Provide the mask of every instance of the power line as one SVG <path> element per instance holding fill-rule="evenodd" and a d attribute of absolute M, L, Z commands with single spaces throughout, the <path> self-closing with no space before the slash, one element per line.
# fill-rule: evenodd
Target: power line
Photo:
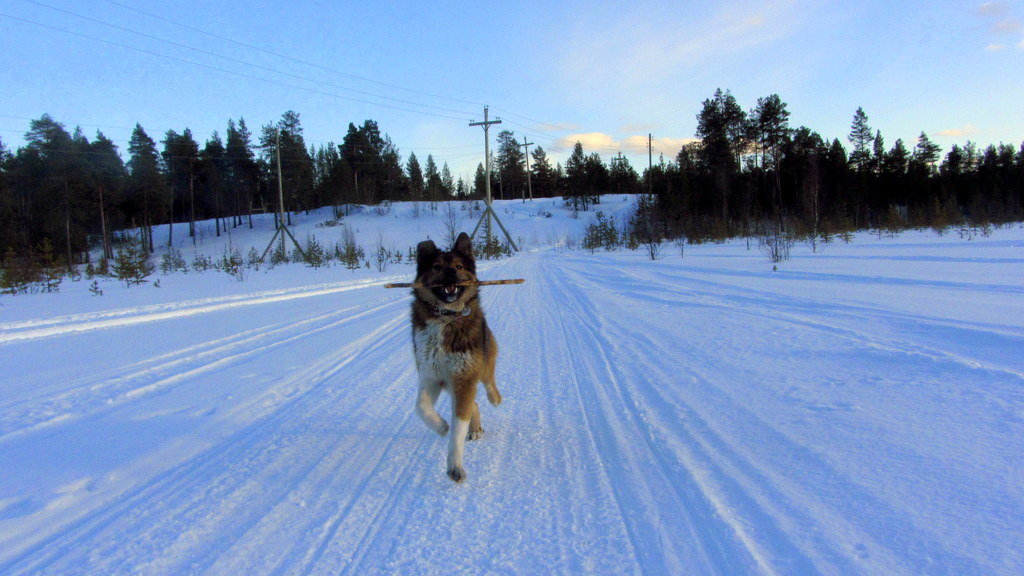
<path fill-rule="evenodd" d="M 138 31 L 91 17 L 56 7 L 34 0 L 23 0 L 23 1 L 105 26 L 118 30 L 209 56 L 215 57 L 261 70 L 331 87 L 381 99 L 458 114 L 469 114 L 464 111 L 447 108 L 391 97 L 318 80 L 246 61 L 199 48 Z"/>
<path fill-rule="evenodd" d="M 109 3 L 185 29 L 235 44 L 243 47 L 297 63 L 366 82 L 441 99 L 477 106 L 483 106 L 479 103 L 419 90 L 376 80 L 313 63 L 268 50 L 257 46 L 204 30 L 155 14 L 112 0 L 104 0 Z"/>
<path fill-rule="evenodd" d="M 466 120 L 465 118 L 419 110 L 415 110 L 392 105 L 369 101 L 306 87 L 296 85 L 226 69 L 148 50 L 97 37 L 68 30 L 58 27 L 29 20 L 0 12 L 0 16 L 75 36 L 109 44 L 123 48 L 196 66 L 285 87 L 351 101 L 413 113 L 433 116 L 462 121 Z"/>
<path fill-rule="evenodd" d="M 141 48 L 6 14 L 0 13 L 4 17 L 25 23 L 159 57 L 233 75 L 336 98 L 413 113 L 465 121 L 465 118 L 397 106 L 355 98 L 218 67 Z M 292 77 L 304 81 L 415 106 L 460 114 L 464 112 L 358 90 L 271 68 L 155 36 L 62 9 L 34 0 L 24 0 L 30 3 L 97 23 L 112 28 L 185 49 L 274 73 Z M 191 30 L 285 59 L 339 74 L 397 89 L 420 93 L 425 95 L 468 103 L 472 102 L 406 88 L 362 77 L 296 59 L 193 27 L 110 0 L 105 0 L 110 3 Z M 540 138 L 557 144 L 566 143 L 566 137 L 555 137 L 513 120 L 508 120 L 536 138 Z M 624 150 L 635 153 L 642 152 L 642 145 L 588 143 L 587 147 L 606 150 Z M 548 123 L 506 110 L 508 114 L 565 132 L 580 132 L 578 128 Z M 88 126 L 104 127 L 100 125 L 81 124 Z M 454 148 L 471 148 L 467 146 Z"/>

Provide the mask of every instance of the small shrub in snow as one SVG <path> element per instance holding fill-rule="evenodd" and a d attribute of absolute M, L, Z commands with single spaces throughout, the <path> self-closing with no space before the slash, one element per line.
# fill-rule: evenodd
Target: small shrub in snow
<path fill-rule="evenodd" d="M 330 260 L 329 256 L 322 246 L 314 236 L 308 236 L 304 251 L 304 261 L 307 266 L 314 268 L 321 268 L 327 266 Z"/>
<path fill-rule="evenodd" d="M 174 247 L 170 247 L 161 255 L 160 268 L 161 272 L 165 275 L 178 271 L 187 272 L 188 268 L 180 250 Z"/>
<path fill-rule="evenodd" d="M 247 257 L 247 266 L 257 271 L 258 271 L 261 263 L 260 257 L 261 255 L 254 246 L 251 246 L 248 252 Z"/>
<path fill-rule="evenodd" d="M 389 269 L 393 261 L 393 257 L 390 251 L 382 245 L 378 244 L 375 251 L 373 264 L 378 272 L 384 272 Z"/>
<path fill-rule="evenodd" d="M 211 258 L 203 254 L 196 254 L 194 257 L 191 265 L 193 270 L 197 272 L 204 272 L 214 267 L 214 263 Z"/>
<path fill-rule="evenodd" d="M 141 240 L 132 239 L 124 243 L 116 254 L 111 269 L 112 274 L 118 279 L 125 282 L 128 287 L 148 282 L 148 277 L 153 273 L 155 268 Z"/>
<path fill-rule="evenodd" d="M 241 282 L 245 279 L 245 270 L 243 257 L 238 249 L 233 247 L 229 249 L 226 248 L 219 263 L 216 267 L 230 276 Z"/>
<path fill-rule="evenodd" d="M 44 238 L 43 241 L 37 249 L 37 261 L 40 267 L 40 287 L 43 292 L 49 293 L 58 291 L 64 275 L 61 267 L 53 253 L 53 247 L 48 238 Z"/>
<path fill-rule="evenodd" d="M 344 225 L 339 216 L 336 218 L 319 223 L 315 226 L 318 228 L 326 228 L 339 226 Z"/>
<path fill-rule="evenodd" d="M 462 228 L 462 216 L 456 208 L 454 202 L 447 202 L 443 211 L 441 220 L 442 230 L 441 237 L 447 247 L 454 246 L 455 240 Z"/>
<path fill-rule="evenodd" d="M 289 258 L 283 242 L 281 242 L 275 247 L 270 256 L 270 265 L 272 267 L 289 262 Z"/>
<path fill-rule="evenodd" d="M 343 263 L 349 270 L 354 270 L 360 267 L 365 255 L 363 249 L 357 244 L 355 234 L 350 228 L 346 227 L 342 234 L 342 238 L 340 243 L 336 243 L 334 250 L 336 259 Z"/>
<path fill-rule="evenodd" d="M 620 236 L 614 221 L 611 217 L 605 215 L 602 211 L 598 211 L 595 216 L 595 222 L 588 225 L 582 242 L 582 247 L 592 253 L 598 249 L 603 248 L 608 251 L 614 250 L 620 246 Z"/>
<path fill-rule="evenodd" d="M 795 244 L 794 239 L 783 230 L 781 225 L 774 225 L 773 223 L 771 230 L 759 236 L 758 241 L 759 248 L 763 254 L 767 256 L 772 263 L 777 263 L 789 260 L 791 248 Z"/>

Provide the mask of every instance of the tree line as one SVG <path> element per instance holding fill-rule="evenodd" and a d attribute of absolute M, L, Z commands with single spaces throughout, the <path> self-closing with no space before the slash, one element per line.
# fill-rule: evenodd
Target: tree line
<path fill-rule="evenodd" d="M 493 159 L 492 188 L 497 199 L 561 196 L 572 210 L 587 210 L 606 193 L 645 194 L 644 217 L 651 234 L 661 238 L 707 239 L 759 233 L 766 227 L 813 235 L 880 226 L 948 225 L 961 221 L 1000 223 L 1024 218 L 1024 146 L 957 144 L 945 153 L 922 132 L 912 146 L 898 139 L 889 147 L 861 108 L 854 113 L 846 147 L 838 138 L 828 141 L 808 127 L 790 127 L 788 106 L 777 94 L 761 98 L 746 112 L 729 92 L 718 89 L 697 114 L 696 141 L 638 173 L 621 153 L 606 161 L 577 142 L 565 162 L 553 164 L 541 145 L 527 152 L 511 130 L 500 131 Z M 0 255 L 6 268 L 12 260 L 36 257 L 45 241 L 47 258 L 59 260 L 68 270 L 99 252 L 103 262 L 113 258 L 118 229 L 139 228 L 146 251 L 181 234 L 195 238 L 195 221 L 213 219 L 218 236 L 229 227 L 252 226 L 253 213 L 276 212 L 278 150 L 285 211 L 407 200 L 435 202 L 453 198 L 479 198 L 485 187 L 484 165 L 479 164 L 472 182 L 454 179 L 446 163 L 439 167 L 431 154 L 423 166 L 413 152 L 404 160 L 398 148 L 373 120 L 349 125 L 341 142 L 307 146 L 298 113 L 289 111 L 254 135 L 243 119 L 228 121 L 224 139 L 216 132 L 201 145 L 189 129 L 167 131 L 158 143 L 138 124 L 132 132 L 125 161 L 114 142 L 99 132 L 90 140 L 79 127 L 70 132 L 49 114 L 30 122 L 24 145 L 11 153 L 0 140 Z M 153 239 L 154 226 L 170 223 L 167 239 Z"/>
<path fill-rule="evenodd" d="M 818 236 L 869 228 L 943 227 L 964 222 L 983 224 L 1024 220 L 1024 146 L 1001 144 L 982 148 L 972 142 L 952 146 L 946 154 L 923 131 L 911 145 L 898 138 L 888 147 L 881 132 L 870 127 L 868 114 L 860 107 L 854 112 L 846 146 L 837 138 L 829 141 L 808 127 L 790 127 L 788 106 L 775 94 L 758 99 L 754 107 L 745 112 L 729 91 L 718 90 L 701 105 L 695 143 L 684 145 L 673 161 L 660 160 L 644 177 L 644 185 L 651 194 L 650 213 L 660 237 L 702 239 L 759 234 L 769 227 L 795 235 Z"/>
<path fill-rule="evenodd" d="M 114 142 L 99 132 L 90 140 L 79 127 L 70 132 L 49 114 L 31 121 L 25 145 L 11 153 L 0 140 L 0 256 L 6 260 L 34 257 L 45 239 L 66 268 L 88 261 L 91 251 L 97 251 L 104 262 L 113 258 L 119 229 L 141 229 L 142 244 L 150 254 L 160 243 L 172 244 L 175 233 L 195 237 L 195 221 L 214 219 L 217 236 L 230 227 L 253 226 L 253 213 L 277 212 L 279 162 L 281 191 L 286 212 L 305 211 L 327 205 L 370 204 L 399 200 L 441 201 L 457 195 L 471 196 L 464 181 L 455 182 L 446 163 L 439 167 L 430 155 L 423 170 L 414 152 L 403 163 L 398 149 L 372 119 L 358 127 L 351 123 L 340 144 L 305 145 L 299 113 L 288 110 L 277 123 L 265 125 L 255 136 L 243 119 L 228 121 L 224 139 L 216 132 L 201 145 L 189 129 L 167 131 L 159 143 L 137 124 L 131 133 L 125 161 Z M 153 238 L 154 226 L 170 223 L 166 240 Z"/>

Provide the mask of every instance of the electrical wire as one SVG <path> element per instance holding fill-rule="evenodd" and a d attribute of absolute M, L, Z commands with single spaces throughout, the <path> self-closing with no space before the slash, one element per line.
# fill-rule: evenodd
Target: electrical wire
<path fill-rule="evenodd" d="M 278 74 L 300 80 L 352 92 L 366 96 L 383 99 L 404 104 L 423 107 L 456 114 L 469 114 L 464 111 L 430 105 L 382 95 L 352 88 L 299 75 L 235 58 L 142 32 L 56 7 L 34 0 L 22 0 L 29 3 L 79 18 L 118 30 L 209 56 L 248 66 L 267 72 Z"/>
<path fill-rule="evenodd" d="M 482 107 L 484 104 L 480 103 L 396 85 L 391 83 L 383 82 L 299 59 L 272 51 L 198 28 L 112 0 L 104 0 L 109 3 L 185 29 L 235 44 L 242 47 L 287 60 L 296 63 L 301 64 L 336 74 L 371 83 L 436 98 Z"/>
<path fill-rule="evenodd" d="M 172 56 L 124 44 L 114 41 L 88 35 L 14 16 L 4 13 L 0 13 L 0 17 L 5 17 L 17 21 L 96 41 L 147 54 L 241 77 L 278 85 L 285 87 L 356 102 L 414 113 L 468 122 L 467 118 L 412 109 L 360 99 L 274 80 Z"/>

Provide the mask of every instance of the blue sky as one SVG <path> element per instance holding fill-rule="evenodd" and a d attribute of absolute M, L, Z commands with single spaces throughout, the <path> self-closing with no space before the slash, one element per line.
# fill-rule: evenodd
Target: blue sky
<path fill-rule="evenodd" d="M 216 2 L 148 0 L 9 0 L 0 5 L 0 136 L 8 147 L 20 146 L 29 120 L 48 112 L 70 129 L 79 124 L 91 137 L 98 128 L 124 148 L 137 121 L 158 141 L 167 130 L 189 127 L 200 141 L 225 128 L 228 118 L 244 117 L 255 133 L 290 108 L 300 113 L 308 143 L 340 142 L 348 123 L 373 118 L 407 156 L 410 151 L 448 163 L 455 174 L 468 177 L 482 157 L 482 130 L 465 125 L 481 118 L 484 103 L 512 131 L 544 147 L 554 161 L 563 161 L 575 140 L 607 159 L 622 150 L 640 170 L 646 162 L 646 134 L 654 133 L 657 153 L 672 157 L 694 133 L 700 104 L 720 87 L 731 91 L 746 110 L 760 97 L 777 92 L 789 106 L 793 126 L 806 125 L 827 137 L 845 140 L 854 111 L 861 105 L 889 147 L 900 137 L 911 147 L 922 130 L 944 147 L 971 140 L 981 144 L 1024 141 L 1024 4 L 1020 2 L 764 1 L 591 3 L 526 1 L 513 3 L 325 2 L 262 3 L 227 0 Z"/>

